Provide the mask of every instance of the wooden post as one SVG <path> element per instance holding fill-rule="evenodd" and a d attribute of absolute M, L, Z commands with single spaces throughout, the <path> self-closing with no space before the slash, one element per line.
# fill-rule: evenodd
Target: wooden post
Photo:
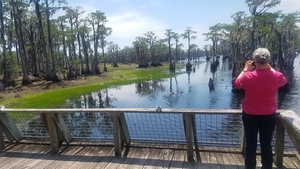
<path fill-rule="evenodd" d="M 53 114 L 51 113 L 46 113 L 48 114 L 44 114 L 42 115 L 46 118 L 44 118 L 46 122 L 46 124 L 49 134 L 50 137 L 51 151 L 52 154 L 55 154 L 59 152 L 59 143 L 58 139 L 57 130 L 54 118 L 53 119 Z"/>
<path fill-rule="evenodd" d="M 22 134 L 18 129 L 14 122 L 9 117 L 6 113 L 0 113 L 0 125 L 1 131 L 5 133 L 6 137 L 8 138 L 10 142 L 12 142 L 16 141 L 18 143 L 23 138 Z"/>
<path fill-rule="evenodd" d="M 287 111 L 280 113 L 279 119 L 283 126 L 284 126 L 285 130 L 289 136 L 295 147 L 299 154 L 300 152 L 300 117 L 299 115 L 292 111 Z"/>
<path fill-rule="evenodd" d="M 0 127 L 0 150 L 4 150 L 5 146 L 4 141 L 4 139 L 3 133 Z"/>
<path fill-rule="evenodd" d="M 240 148 L 243 156 L 245 156 L 245 133 L 243 125 L 242 126 L 242 131 L 240 141 Z"/>
<path fill-rule="evenodd" d="M 129 145 L 131 141 L 131 139 L 127 123 L 125 117 L 124 113 L 120 113 L 118 116 L 121 124 L 121 131 L 123 139 L 122 138 L 123 142 L 122 140 L 123 143 L 126 142 L 126 145 Z"/>
<path fill-rule="evenodd" d="M 193 131 L 191 115 L 189 115 L 183 114 L 183 120 L 185 132 L 187 148 L 187 157 L 189 162 L 191 162 L 195 161 L 193 157 Z"/>
<path fill-rule="evenodd" d="M 277 119 L 276 131 L 276 135 L 275 146 L 274 151 L 275 149 L 275 154 L 274 163 L 275 163 L 277 167 L 282 167 L 283 165 L 284 146 L 285 133 L 285 129 L 282 123 L 279 119 L 279 117 L 277 117 L 278 121 Z"/>
<path fill-rule="evenodd" d="M 122 147 L 122 143 L 121 128 L 121 124 L 119 122 L 118 117 L 118 113 L 111 113 L 112 121 L 113 121 L 114 131 L 114 144 L 115 152 L 115 156 L 120 157 L 121 155 Z"/>
<path fill-rule="evenodd" d="M 196 124 L 195 114 L 194 114 L 190 116 L 192 117 L 191 118 L 193 130 L 194 142 L 196 154 L 197 160 L 199 162 L 201 162 L 201 159 L 199 149 L 197 137 L 197 133 Z"/>
<path fill-rule="evenodd" d="M 41 116 L 42 120 L 43 120 L 49 134 L 51 146 L 51 153 L 55 154 L 59 152 L 59 148 L 64 140 L 69 145 L 72 140 L 72 138 L 70 133 L 60 113 L 42 113 Z"/>
<path fill-rule="evenodd" d="M 59 130 L 59 134 L 60 132 L 62 136 L 60 137 L 62 137 L 60 141 L 59 139 L 59 142 L 63 142 L 64 140 L 67 144 L 71 144 L 70 143 L 72 140 L 71 134 L 67 128 L 67 127 L 60 113 L 56 113 L 55 115 L 54 113 L 54 119 Z"/>

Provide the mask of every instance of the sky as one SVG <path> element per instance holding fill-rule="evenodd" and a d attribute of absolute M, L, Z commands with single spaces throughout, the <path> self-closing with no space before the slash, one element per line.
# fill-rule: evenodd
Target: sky
<path fill-rule="evenodd" d="M 125 46 L 131 46 L 136 37 L 141 36 L 146 37 L 143 35 L 149 31 L 153 31 L 159 40 L 165 38 L 164 34 L 168 28 L 175 32 L 181 34 L 189 27 L 194 31 L 196 31 L 196 38 L 190 42 L 199 46 L 199 48 L 212 43 L 209 41 L 205 41 L 206 37 L 202 34 L 209 32 L 209 27 L 216 25 L 218 23 L 224 23 L 229 24 L 233 23 L 232 15 L 239 11 L 245 11 L 247 15 L 251 15 L 249 13 L 248 7 L 244 0 L 67 0 L 69 6 L 78 7 L 76 6 L 81 6 L 86 15 L 97 10 L 104 12 L 108 20 L 107 27 L 112 28 L 113 32 L 107 39 L 109 42 L 113 42 L 121 48 Z M 285 13 L 300 11 L 300 0 L 281 0 L 280 5 L 271 10 L 281 10 Z M 184 45 L 183 49 L 187 47 L 187 40 L 183 40 L 179 41 Z"/>

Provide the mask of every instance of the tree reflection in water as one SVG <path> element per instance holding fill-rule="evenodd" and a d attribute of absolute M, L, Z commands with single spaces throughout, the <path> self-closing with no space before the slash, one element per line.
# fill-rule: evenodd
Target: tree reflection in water
<path fill-rule="evenodd" d="M 189 73 L 187 78 L 187 74 L 182 72 L 175 76 L 167 79 L 155 80 L 120 86 L 116 86 L 82 96 L 80 99 L 71 99 L 67 101 L 67 107 L 72 108 L 108 108 L 112 107 L 129 108 L 139 107 L 146 108 L 152 108 L 156 106 L 162 106 L 162 110 L 165 108 L 185 108 L 208 109 L 240 109 L 244 93 L 232 93 L 232 73 L 228 61 L 220 62 L 220 66 L 214 74 L 210 70 L 210 62 L 204 61 L 199 61 L 193 60 L 192 63 L 195 70 Z M 201 143 L 216 142 L 221 143 L 226 140 L 235 143 L 239 143 L 241 128 L 241 115 L 196 115 L 196 120 L 198 140 Z M 162 114 L 146 114 L 126 113 L 125 116 L 130 129 L 140 130 L 132 137 L 140 138 L 142 133 L 144 137 L 151 137 L 156 133 L 161 133 L 162 136 L 154 136 L 161 138 L 169 137 L 172 138 L 176 136 L 173 132 L 178 133 L 182 132 L 182 116 L 177 116 Z M 109 115 L 103 112 L 93 113 L 77 113 L 66 115 L 65 119 L 72 133 L 73 137 L 96 137 L 100 139 L 113 139 L 112 133 L 113 129 L 112 122 Z M 292 92 L 278 94 L 278 108 L 287 109 L 299 110 L 299 86 L 295 85 Z M 207 79 L 214 77 L 215 86 L 215 90 L 209 91 L 207 84 Z M 299 70 L 295 76 L 299 78 Z M 155 125 L 159 124 L 159 128 L 151 125 Z M 167 127 L 171 130 L 166 131 Z"/>

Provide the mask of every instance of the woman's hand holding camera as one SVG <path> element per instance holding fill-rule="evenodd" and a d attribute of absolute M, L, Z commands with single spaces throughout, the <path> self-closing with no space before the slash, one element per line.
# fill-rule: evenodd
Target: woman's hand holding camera
<path fill-rule="evenodd" d="M 247 61 L 246 61 L 243 71 L 245 72 L 254 70 L 255 69 L 255 65 L 254 61 L 250 60 L 249 60 Z"/>

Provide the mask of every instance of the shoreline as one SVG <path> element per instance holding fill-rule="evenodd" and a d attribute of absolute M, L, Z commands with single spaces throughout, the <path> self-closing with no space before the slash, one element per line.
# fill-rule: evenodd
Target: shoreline
<path fill-rule="evenodd" d="M 83 94 L 108 87 L 112 85 L 119 85 L 132 83 L 136 82 L 169 77 L 174 75 L 173 73 L 169 73 L 168 64 L 164 62 L 164 65 L 159 67 L 138 68 L 136 64 L 127 65 L 125 64 L 120 64 L 119 67 L 114 68 L 110 68 L 107 72 L 103 72 L 99 75 L 81 76 L 74 80 L 64 80 L 58 83 L 53 83 L 50 81 L 43 81 L 34 82 L 30 85 L 26 86 L 17 85 L 16 87 L 9 87 L 4 91 L 0 93 L 0 105 L 11 108 L 42 108 L 59 107 L 63 105 L 65 100 L 69 98 L 79 97 Z"/>

